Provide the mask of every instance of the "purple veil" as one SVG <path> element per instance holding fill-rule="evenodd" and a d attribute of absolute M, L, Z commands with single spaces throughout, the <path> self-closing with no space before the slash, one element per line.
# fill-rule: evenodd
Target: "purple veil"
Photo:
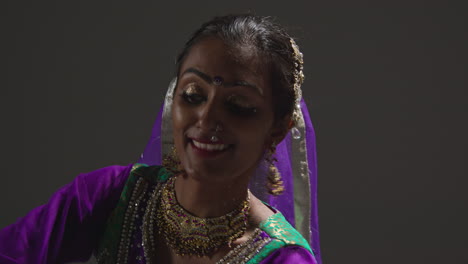
<path fill-rule="evenodd" d="M 319 240 L 317 196 L 317 162 L 316 155 L 315 134 L 305 102 L 301 100 L 300 106 L 302 114 L 298 123 L 278 146 L 276 150 L 277 166 L 283 179 L 285 190 L 283 194 L 276 197 L 268 194 L 265 189 L 267 164 L 260 163 L 256 173 L 250 182 L 250 189 L 258 198 L 278 209 L 285 217 L 306 239 L 310 244 L 318 263 L 321 264 Z M 176 78 L 170 82 L 164 104 L 159 113 L 154 124 L 149 141 L 138 162 L 150 165 L 161 165 L 163 155 L 170 153 L 173 145 L 171 115 L 172 95 L 177 82 Z"/>

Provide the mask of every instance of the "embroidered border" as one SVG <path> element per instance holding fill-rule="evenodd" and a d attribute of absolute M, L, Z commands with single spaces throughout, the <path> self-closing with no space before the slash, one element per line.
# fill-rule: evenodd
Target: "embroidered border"
<path fill-rule="evenodd" d="M 261 233 L 263 233 L 261 229 L 257 228 L 252 235 L 248 240 L 232 249 L 229 253 L 217 262 L 215 264 L 243 264 L 250 260 L 254 256 L 259 253 L 262 248 L 271 241 L 271 237 L 262 237 Z"/>

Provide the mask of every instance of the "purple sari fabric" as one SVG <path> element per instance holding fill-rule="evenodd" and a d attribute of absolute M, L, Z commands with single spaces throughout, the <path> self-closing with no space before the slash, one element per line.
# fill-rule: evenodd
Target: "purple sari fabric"
<path fill-rule="evenodd" d="M 73 261 L 85 261 L 89 259 L 103 229 L 110 211 L 114 208 L 118 201 L 124 185 L 131 169 L 131 166 L 111 166 L 88 173 L 78 175 L 74 181 L 58 190 L 51 198 L 47 204 L 36 208 L 13 224 L 0 230 L 0 264 L 6 264 L 30 264 L 66 263 Z"/>
<path fill-rule="evenodd" d="M 305 263 L 310 264 L 317 264 L 317 260 L 312 256 L 310 252 L 305 249 L 305 248 L 297 246 L 287 246 L 289 247 L 284 247 L 274 251 L 274 252 L 259 263 L 264 264 L 282 264 L 286 263 L 305 264 Z"/>
<path fill-rule="evenodd" d="M 318 225 L 317 179 L 317 165 L 316 156 L 315 133 L 311 121 L 307 107 L 303 99 L 301 102 L 301 108 L 304 118 L 306 130 L 307 157 L 309 165 L 310 195 L 311 202 L 310 223 L 311 230 L 310 239 L 312 249 L 318 262 L 321 263 L 320 253 Z M 277 146 L 276 155 L 278 160 L 277 165 L 283 179 L 285 188 L 285 192 L 279 196 L 268 196 L 267 202 L 274 207 L 278 209 L 293 226 L 295 226 L 295 222 L 294 209 L 292 205 L 294 202 L 293 173 L 290 164 L 292 157 L 290 146 L 290 140 L 296 140 L 292 138 L 291 132 L 289 132 L 285 139 Z"/>
<path fill-rule="evenodd" d="M 0 264 L 44 264 L 76 262 L 89 260 L 104 227 L 107 218 L 110 212 L 116 205 L 132 166 L 112 166 L 77 176 L 74 181 L 58 190 L 51 198 L 47 204 L 36 208 L 15 223 L 0 230 Z M 288 246 L 275 251 L 260 263 L 264 264 L 271 263 L 317 263 L 312 255 L 304 248 L 296 246 Z M 140 263 L 146 263 L 143 259 Z"/>

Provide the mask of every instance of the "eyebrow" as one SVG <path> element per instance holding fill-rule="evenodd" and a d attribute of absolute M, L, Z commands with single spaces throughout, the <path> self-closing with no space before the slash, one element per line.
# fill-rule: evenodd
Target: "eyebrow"
<path fill-rule="evenodd" d="M 241 86 L 253 88 L 261 95 L 263 96 L 263 93 L 261 89 L 255 85 L 244 81 L 235 81 L 237 82 L 229 83 L 223 83 L 224 86 L 232 87 L 235 86 Z M 194 68 L 188 68 L 188 69 L 184 71 L 182 75 L 184 75 L 188 73 L 192 73 L 198 76 L 206 82 L 211 84 L 213 81 L 213 79 L 208 75 Z"/>

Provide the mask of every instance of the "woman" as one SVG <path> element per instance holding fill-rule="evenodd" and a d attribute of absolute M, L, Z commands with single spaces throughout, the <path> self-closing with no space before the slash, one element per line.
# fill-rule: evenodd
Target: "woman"
<path fill-rule="evenodd" d="M 150 141 L 138 164 L 125 167 L 113 166 L 80 176 L 53 196 L 49 203 L 32 211 L 29 215 L 0 232 L 0 261 L 7 263 L 64 263 L 70 261 L 88 260 L 93 250 L 99 263 L 318 263 L 319 255 L 316 215 L 315 184 L 309 189 L 309 176 L 315 177 L 315 164 L 313 136 L 306 110 L 303 117 L 301 100 L 302 68 L 302 55 L 294 41 L 279 27 L 266 18 L 249 15 L 217 17 L 201 26 L 187 43 L 177 61 L 177 77 L 170 85 L 162 115 L 157 121 Z M 281 211 L 295 225 L 302 235 L 287 222 Z M 285 196 L 271 197 L 265 190 L 274 195 L 285 192 Z M 162 153 L 165 157 L 162 166 L 148 166 L 160 164 Z M 294 140 L 287 135 L 292 128 Z M 267 188 L 261 188 L 268 181 Z"/>

